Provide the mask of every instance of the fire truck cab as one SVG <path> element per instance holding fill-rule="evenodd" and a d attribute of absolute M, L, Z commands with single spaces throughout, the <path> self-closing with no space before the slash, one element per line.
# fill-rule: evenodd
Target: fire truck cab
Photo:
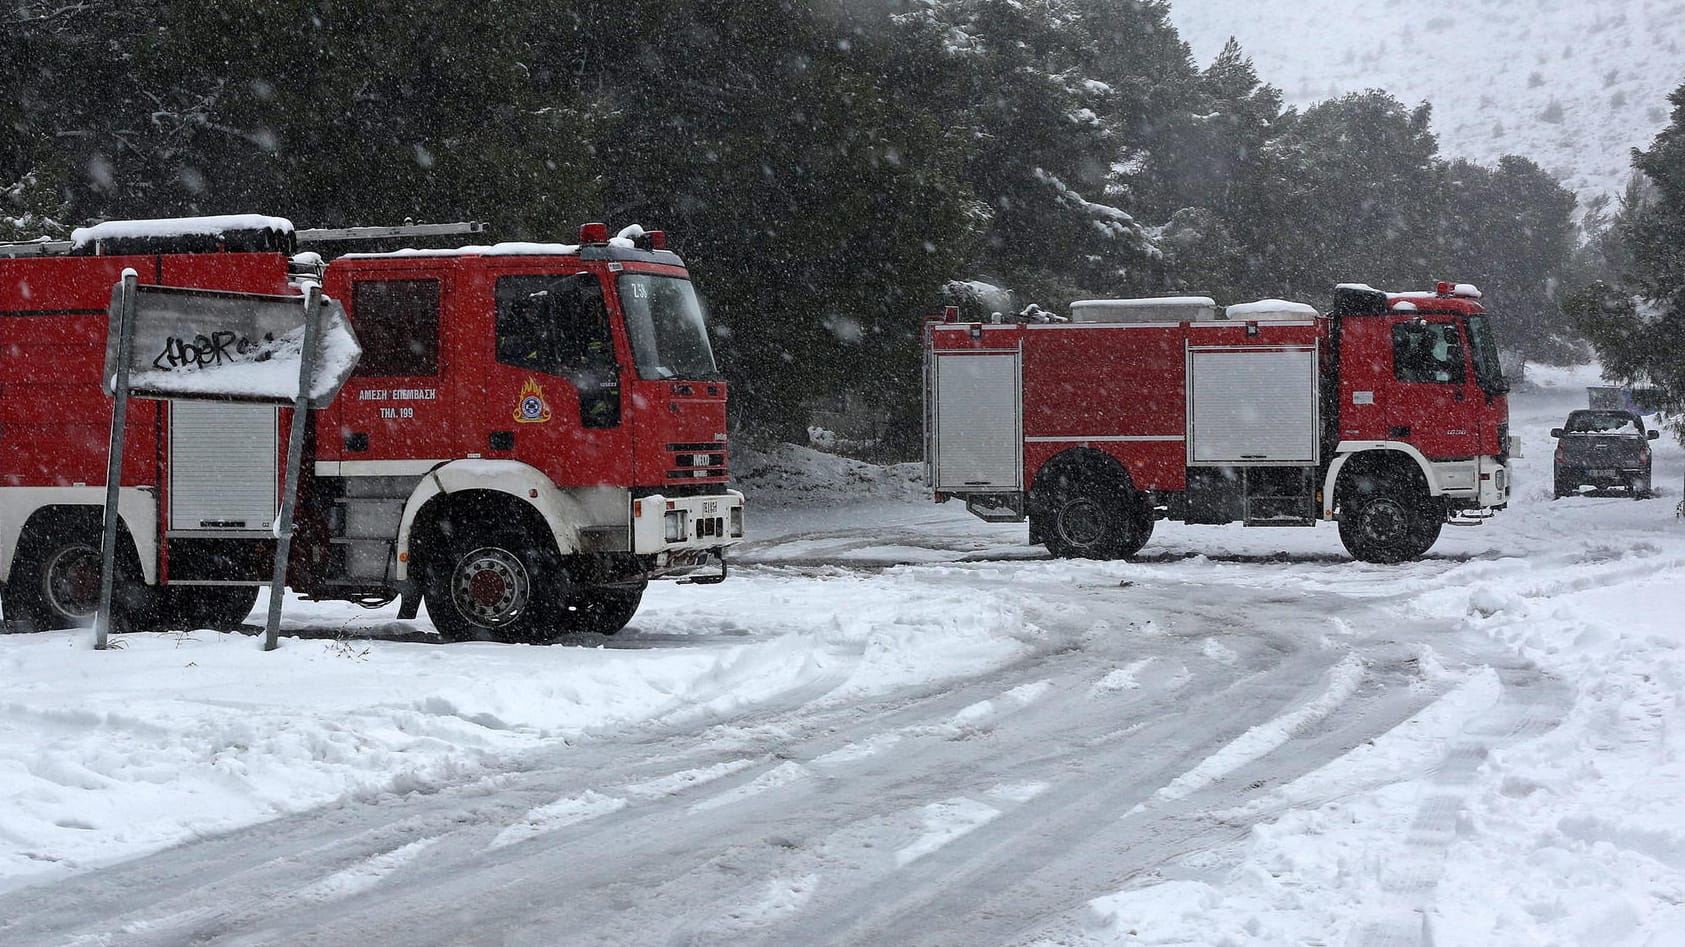
<path fill-rule="evenodd" d="M 564 632 L 615 633 L 631 619 L 650 579 L 723 580 L 726 552 L 743 537 L 743 496 L 727 488 L 726 385 L 715 367 L 701 305 L 681 259 L 665 247 L 665 235 L 630 227 L 612 240 L 602 223 L 581 227 L 579 244 L 512 244 L 324 256 L 298 247 L 340 248 L 362 237 L 404 238 L 404 227 L 296 232 L 284 219 L 238 217 L 104 225 L 81 232 L 63 252 L 0 253 L 0 583 L 9 619 L 29 627 L 61 627 L 89 618 L 95 602 L 106 443 L 112 408 L 100 387 L 110 286 L 127 267 L 154 284 L 286 295 L 312 279 L 344 305 L 364 352 L 355 373 L 309 428 L 287 584 L 305 597 L 381 604 L 402 596 L 401 618 L 415 617 L 422 599 L 443 638 L 545 642 Z M 286 409 L 234 402 L 136 402 L 129 409 L 121 495 L 123 584 L 119 621 L 129 627 L 239 624 L 272 568 Z M 188 341 L 174 357 L 215 358 L 215 348 Z"/>
<path fill-rule="evenodd" d="M 1392 563 L 1422 556 L 1453 515 L 1469 521 L 1506 506 L 1509 494 L 1507 391 L 1487 317 L 1474 287 L 1444 283 L 1431 292 L 1387 294 L 1362 285 L 1342 285 L 1326 316 L 1307 305 L 1276 300 L 1220 308 L 1208 296 L 1075 302 L 1068 321 L 961 323 L 953 310 L 926 330 L 926 476 L 939 501 L 961 497 L 973 513 L 994 521 L 1029 521 L 1030 540 L 1061 556 L 1130 557 L 1147 542 L 1157 519 L 1264 526 L 1306 526 L 1337 519 L 1342 541 L 1355 558 Z"/>

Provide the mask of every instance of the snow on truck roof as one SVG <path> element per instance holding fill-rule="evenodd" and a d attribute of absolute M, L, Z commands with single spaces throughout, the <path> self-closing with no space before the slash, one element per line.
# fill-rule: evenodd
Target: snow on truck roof
<path fill-rule="evenodd" d="M 1203 322 L 1228 320 L 1243 321 L 1302 321 L 1316 318 L 1319 312 L 1311 305 L 1277 299 L 1267 299 L 1220 308 L 1212 297 L 1193 296 L 1127 299 L 1109 299 L 1082 300 L 1071 303 L 1071 317 L 1074 322 Z"/>
<path fill-rule="evenodd" d="M 1217 304 L 1213 298 L 1196 296 L 1122 299 L 1094 299 L 1074 301 L 1071 305 L 1071 321 L 1081 323 L 1108 322 L 1158 322 L 1209 321 L 1216 318 Z"/>
<path fill-rule="evenodd" d="M 294 226 L 289 219 L 253 214 L 238 214 L 199 217 L 140 220 L 108 221 L 88 227 L 75 229 L 71 236 L 72 245 L 77 248 L 103 240 L 142 238 L 162 238 L 188 236 L 217 236 L 236 231 L 271 230 L 287 233 L 294 233 Z"/>
<path fill-rule="evenodd" d="M 1240 321 L 1279 320 L 1295 320 L 1312 319 L 1318 316 L 1318 311 L 1313 305 L 1278 299 L 1264 299 L 1253 302 L 1233 305 L 1226 308 L 1225 313 L 1228 319 Z"/>
<path fill-rule="evenodd" d="M 403 249 L 387 252 L 346 254 L 343 259 L 378 259 L 412 257 L 499 256 L 527 256 L 578 255 L 581 246 L 574 244 L 560 244 L 529 242 L 504 242 L 491 245 L 474 245 L 455 248 Z M 631 241 L 611 241 L 611 245 L 631 247 Z"/>
<path fill-rule="evenodd" d="M 1214 298 L 1203 296 L 1167 296 L 1158 297 L 1119 299 L 1100 299 L 1080 300 L 1072 303 L 1073 307 L 1103 306 L 1109 308 L 1187 307 L 1197 307 L 1201 306 L 1216 307 Z"/>
<path fill-rule="evenodd" d="M 582 245 L 538 242 L 502 242 L 497 244 L 465 246 L 453 249 L 407 249 L 378 253 L 348 254 L 344 258 L 357 259 L 373 259 L 403 257 L 487 256 L 538 256 L 579 255 Z M 633 224 L 624 228 L 614 237 L 607 241 L 608 246 L 623 249 L 638 249 L 633 239 L 646 235 L 647 231 L 641 225 Z"/>

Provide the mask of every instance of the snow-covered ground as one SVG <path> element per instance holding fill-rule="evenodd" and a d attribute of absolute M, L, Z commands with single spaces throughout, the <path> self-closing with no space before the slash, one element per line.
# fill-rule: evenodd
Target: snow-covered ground
<path fill-rule="evenodd" d="M 1425 561 L 1390 568 L 1350 562 L 1331 528 L 1270 530 L 1164 524 L 1134 563 L 1059 562 L 1024 544 L 1023 526 L 989 525 L 923 499 L 916 466 L 874 468 L 796 448 L 758 460 L 744 477 L 756 538 L 722 586 L 656 586 L 626 632 L 543 647 L 436 643 L 426 622 L 400 623 L 387 611 L 289 601 L 281 650 L 265 654 L 251 637 L 210 633 L 121 635 L 121 649 L 93 652 L 86 631 L 0 637 L 0 943 L 447 943 L 460 929 L 427 912 L 435 891 L 469 891 L 456 911 L 514 888 L 519 907 L 497 904 L 484 943 L 580 943 L 1436 944 L 1675 944 L 1685 920 L 1685 743 L 1679 696 L 1685 682 L 1685 521 L 1677 519 L 1685 455 L 1669 438 L 1654 442 L 1659 498 L 1550 497 L 1551 428 L 1583 401 L 1592 373 L 1534 369 L 1511 409 L 1525 446 L 1513 508 L 1479 528 L 1450 528 Z M 537 867 L 596 897 L 548 899 L 520 885 Z M 637 876 L 631 854 L 663 832 L 671 837 Z M 551 913 L 602 904 L 568 932 Z M 206 847 L 210 868 L 193 875 L 180 860 Z M 187 841 L 178 859 L 127 861 Z M 359 854 L 312 857 L 358 838 Z M 627 832 L 642 811 L 660 826 Z"/>
<path fill-rule="evenodd" d="M 1585 200 L 1599 194 L 1618 194 L 1630 176 L 1630 148 L 1648 146 L 1670 117 L 1667 95 L 1685 82 L 1685 2 L 1677 0 L 1173 0 L 1170 18 L 1201 64 L 1209 63 L 1229 37 L 1236 37 L 1264 80 L 1282 89 L 1288 103 L 1301 107 L 1347 93 L 1381 87 L 1408 105 L 1430 101 L 1442 153 L 1490 164 L 1507 153 L 1530 157 Z"/>

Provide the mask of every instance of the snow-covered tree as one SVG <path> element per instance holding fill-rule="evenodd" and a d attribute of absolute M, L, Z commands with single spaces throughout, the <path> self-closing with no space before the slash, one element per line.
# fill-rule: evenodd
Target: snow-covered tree
<path fill-rule="evenodd" d="M 1613 285 L 1599 282 L 1576 295 L 1571 307 L 1594 346 L 1606 373 L 1618 380 L 1658 387 L 1665 406 L 1677 415 L 1685 411 L 1685 85 L 1669 96 L 1674 108 L 1670 124 L 1659 133 L 1648 149 L 1634 152 L 1634 168 L 1643 176 L 1628 192 L 1628 199 L 1610 229 L 1620 248 L 1609 256 L 1616 268 Z M 1684 424 L 1675 431 L 1685 443 Z"/>

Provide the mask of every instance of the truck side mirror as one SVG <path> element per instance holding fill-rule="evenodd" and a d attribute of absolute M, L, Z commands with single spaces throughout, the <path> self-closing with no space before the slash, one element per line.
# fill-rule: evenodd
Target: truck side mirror
<path fill-rule="evenodd" d="M 1564 432 L 1562 428 L 1552 428 L 1549 435 L 1554 438 L 1559 438 L 1563 436 Z"/>
<path fill-rule="evenodd" d="M 1659 436 L 1659 431 L 1653 429 L 1648 431 L 1646 435 L 1647 439 L 1652 440 L 1656 440 Z"/>

